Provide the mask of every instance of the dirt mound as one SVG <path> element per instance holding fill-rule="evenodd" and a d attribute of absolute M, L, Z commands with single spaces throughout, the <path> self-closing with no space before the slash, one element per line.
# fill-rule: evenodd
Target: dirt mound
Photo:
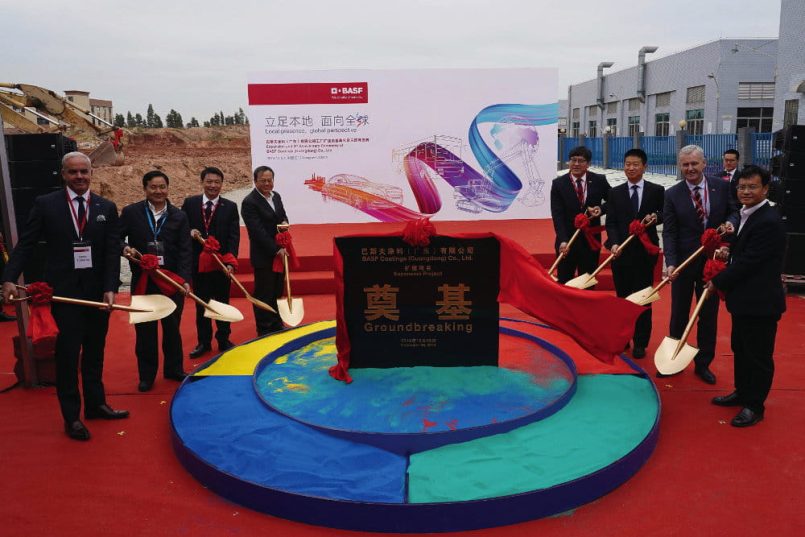
<path fill-rule="evenodd" d="M 125 135 L 124 142 L 125 165 L 119 167 L 109 166 L 95 168 L 93 178 L 93 190 L 115 202 L 119 208 L 144 198 L 141 179 L 146 172 L 156 169 L 163 171 L 170 179 L 170 201 L 179 206 L 185 197 L 200 193 L 200 172 L 204 167 L 213 166 L 220 168 L 225 176 L 224 193 L 231 190 L 252 186 L 249 130 L 248 126 L 221 127 L 182 129 L 135 129 L 133 133 Z"/>

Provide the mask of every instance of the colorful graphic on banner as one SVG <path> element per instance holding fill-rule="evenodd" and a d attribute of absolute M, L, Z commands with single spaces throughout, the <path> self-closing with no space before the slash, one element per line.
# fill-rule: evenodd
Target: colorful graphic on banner
<path fill-rule="evenodd" d="M 431 216 L 438 220 L 549 218 L 545 184 L 554 176 L 558 108 L 554 70 L 522 70 L 385 71 L 264 74 L 250 77 L 249 92 L 253 166 L 268 164 L 275 170 L 277 185 L 296 222 L 309 223 L 379 221 L 403 221 Z M 421 85 L 423 79 L 428 81 L 428 91 L 409 91 Z M 360 82 L 321 82 L 340 79 Z M 451 133 L 466 133 L 466 140 Z M 403 143 L 418 136 L 419 142 Z M 300 83 L 299 78 L 316 79 Z"/>

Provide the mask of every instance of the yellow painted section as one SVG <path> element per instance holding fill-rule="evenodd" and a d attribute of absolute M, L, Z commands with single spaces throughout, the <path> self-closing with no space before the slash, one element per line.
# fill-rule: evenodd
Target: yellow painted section
<path fill-rule="evenodd" d="M 335 321 L 322 321 L 272 335 L 267 336 L 249 343 L 237 346 L 229 350 L 219 357 L 215 363 L 200 371 L 196 372 L 193 376 L 234 376 L 239 375 L 252 376 L 257 365 L 265 356 L 280 347 L 300 337 L 316 332 L 335 327 Z M 300 390 L 300 386 L 294 389 Z"/>

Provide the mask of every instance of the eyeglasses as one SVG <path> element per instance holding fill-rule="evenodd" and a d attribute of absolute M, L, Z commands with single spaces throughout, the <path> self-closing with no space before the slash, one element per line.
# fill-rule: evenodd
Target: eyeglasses
<path fill-rule="evenodd" d="M 582 158 L 572 158 L 568 161 L 571 163 L 578 164 L 584 164 L 588 162 L 586 159 Z"/>
<path fill-rule="evenodd" d="M 741 185 L 737 186 L 737 190 L 740 191 L 753 191 L 758 190 L 762 188 L 762 185 L 752 184 L 748 184 L 750 185 Z"/>

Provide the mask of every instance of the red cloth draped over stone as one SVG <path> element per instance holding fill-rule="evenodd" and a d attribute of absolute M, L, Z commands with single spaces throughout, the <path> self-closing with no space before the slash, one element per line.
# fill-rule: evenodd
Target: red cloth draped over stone
<path fill-rule="evenodd" d="M 238 261 L 231 252 L 223 255 L 220 254 L 220 243 L 214 236 L 210 235 L 205 241 L 203 249 L 199 256 L 199 273 L 207 273 L 222 269 L 215 259 L 216 255 L 225 265 L 231 265 L 236 272 L 238 268 Z"/>
<path fill-rule="evenodd" d="M 478 238 L 495 237 L 500 243 L 500 288 L 498 301 L 508 303 L 571 337 L 582 347 L 602 362 L 612 363 L 632 337 L 635 319 L 644 311 L 643 307 L 603 292 L 587 291 L 565 286 L 553 281 L 546 270 L 521 246 L 509 238 L 491 233 L 450 234 L 455 238 Z M 350 382 L 349 367 L 350 345 L 344 312 L 343 260 L 338 249 L 334 246 L 337 310 L 336 323 L 336 339 L 338 363 L 328 371 L 335 379 Z M 399 236 L 399 233 L 371 234 L 371 236 Z M 427 234 L 425 224 L 420 224 L 423 233 Z"/>
<path fill-rule="evenodd" d="M 590 226 L 590 219 L 586 214 L 580 213 L 575 216 L 574 223 L 575 228 L 580 229 L 592 250 L 601 250 L 601 242 L 594 236 L 600 233 L 606 228 L 603 226 Z"/>
<path fill-rule="evenodd" d="M 639 220 L 633 220 L 629 225 L 629 233 L 637 237 L 643 245 L 647 253 L 651 256 L 659 255 L 659 247 L 652 243 L 646 232 L 646 227 Z"/>
<path fill-rule="evenodd" d="M 291 235 L 289 231 L 279 232 L 275 237 L 275 241 L 278 247 L 286 250 L 289 256 L 289 262 L 292 269 L 299 269 L 299 261 L 295 251 Z M 284 264 L 281 256 L 277 255 L 274 259 L 273 266 L 273 271 L 279 273 L 284 272 Z"/>
<path fill-rule="evenodd" d="M 45 282 L 33 282 L 26 287 L 26 291 L 31 298 L 30 305 L 31 316 L 26 335 L 31 338 L 32 344 L 37 354 L 50 354 L 55 348 L 55 344 L 59 331 L 51 312 L 50 306 L 54 290 Z"/>
<path fill-rule="evenodd" d="M 154 272 L 158 269 L 164 274 L 174 281 L 180 284 L 180 286 L 184 285 L 185 281 L 182 277 L 168 270 L 159 267 L 157 256 L 152 254 L 143 254 L 140 261 L 141 274 L 132 292 L 133 295 L 144 295 L 146 292 L 147 284 L 149 279 L 154 282 L 162 294 L 169 296 L 173 296 L 178 290 L 176 287 L 165 281 Z"/>

